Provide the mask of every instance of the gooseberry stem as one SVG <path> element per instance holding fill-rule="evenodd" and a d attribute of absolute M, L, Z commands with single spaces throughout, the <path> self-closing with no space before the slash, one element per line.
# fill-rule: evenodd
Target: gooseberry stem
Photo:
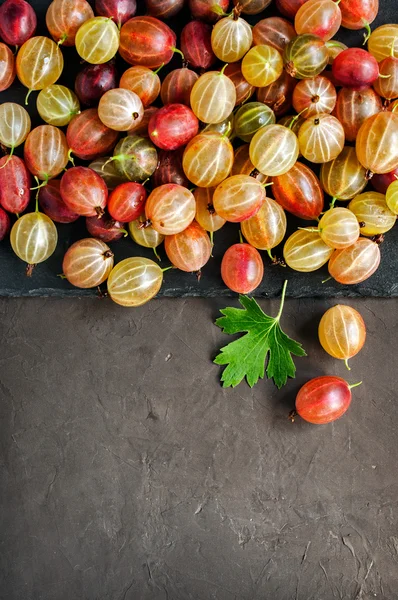
<path fill-rule="evenodd" d="M 72 151 L 71 147 L 68 151 L 67 157 L 69 162 L 71 162 L 74 167 L 75 165 L 74 160 L 72 156 L 73 149 Z"/>
<path fill-rule="evenodd" d="M 119 231 L 123 233 L 124 237 L 127 237 L 128 235 L 128 231 L 126 229 L 122 228 Z"/>
<path fill-rule="evenodd" d="M 350 390 L 361 385 L 363 383 L 361 380 L 360 382 L 348 386 Z"/>
<path fill-rule="evenodd" d="M 164 63 L 162 63 L 157 69 L 153 71 L 154 74 L 158 74 L 160 70 L 164 67 Z"/>
<path fill-rule="evenodd" d="M 351 368 L 348 363 L 348 359 L 345 359 L 344 362 L 346 367 L 350 372 Z"/>
<path fill-rule="evenodd" d="M 13 146 L 12 145 L 11 150 L 5 163 L 0 168 L 1 169 L 3 169 L 8 163 L 13 155 L 15 147 Z"/>
<path fill-rule="evenodd" d="M 209 235 L 212 248 L 214 247 L 214 233 L 215 232 L 211 231 L 210 230 Z"/>
<path fill-rule="evenodd" d="M 173 46 L 172 45 L 171 50 L 175 53 L 177 53 L 181 55 L 183 61 L 185 61 L 185 57 L 182 51 L 177 48 Z"/>
<path fill-rule="evenodd" d="M 37 186 L 30 188 L 33 192 L 33 190 L 37 190 L 41 188 L 46 186 L 48 184 L 49 178 L 47 174 L 46 176 L 45 174 L 44 179 L 40 185 L 38 177 L 34 176 L 35 180 L 38 184 Z"/>
<path fill-rule="evenodd" d="M 333 197 L 329 206 L 329 209 L 333 209 L 335 205 L 335 202 L 338 200 L 337 197 Z"/>
<path fill-rule="evenodd" d="M 272 249 L 267 249 L 267 253 L 273 263 L 274 262 L 276 261 L 275 257 L 273 257 L 271 250 Z"/>
<path fill-rule="evenodd" d="M 305 111 L 308 110 L 309 107 L 307 107 L 302 110 L 302 111 L 292 118 L 292 119 L 288 127 L 289 129 L 293 129 L 292 128 L 294 124 Z"/>
<path fill-rule="evenodd" d="M 156 247 L 153 247 L 153 251 L 155 255 L 155 256 L 160 263 L 161 259 L 161 258 L 157 251 Z"/>
<path fill-rule="evenodd" d="M 61 45 L 67 40 L 68 36 L 65 32 L 60 39 L 57 44 L 59 46 Z"/>
<path fill-rule="evenodd" d="M 239 239 L 241 244 L 245 243 L 244 242 L 241 230 L 239 230 Z"/>
<path fill-rule="evenodd" d="M 33 90 L 31 89 L 29 89 L 27 94 L 25 98 L 25 105 L 29 105 L 28 104 L 29 97 Z"/>
<path fill-rule="evenodd" d="M 369 23 L 363 19 L 364 28 L 366 29 L 366 33 L 364 33 L 364 40 L 363 45 L 365 45 L 370 37 L 371 33 L 372 33 L 371 30 Z"/>
<path fill-rule="evenodd" d="M 283 285 L 281 297 L 281 301 L 279 311 L 275 319 L 277 321 L 279 321 L 281 317 L 283 311 L 285 299 L 286 292 L 288 281 L 286 279 Z"/>
<path fill-rule="evenodd" d="M 219 73 L 220 75 L 224 75 L 224 72 L 229 63 L 225 63 L 220 72 Z"/>
<path fill-rule="evenodd" d="M 171 266 L 161 269 L 163 273 L 164 272 L 165 272 L 171 269 L 172 269 L 176 268 L 172 265 Z"/>
<path fill-rule="evenodd" d="M 332 279 L 331 275 L 330 277 L 329 277 L 321 282 L 323 284 L 324 284 Z"/>
<path fill-rule="evenodd" d="M 306 228 L 302 227 L 298 227 L 298 230 L 304 230 L 304 231 L 320 233 L 321 230 L 318 228 L 309 228 L 311 227 Z"/>

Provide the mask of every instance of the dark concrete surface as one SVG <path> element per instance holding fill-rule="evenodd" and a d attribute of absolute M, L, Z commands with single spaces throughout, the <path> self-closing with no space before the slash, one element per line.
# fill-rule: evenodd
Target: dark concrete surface
<path fill-rule="evenodd" d="M 1 424 L 0 600 L 361 600 L 398 598 L 397 455 L 397 300 L 346 300 L 361 311 L 368 328 L 368 342 L 347 373 L 343 364 L 327 356 L 317 343 L 316 330 L 321 313 L 334 301 L 287 300 L 283 323 L 285 330 L 304 344 L 309 357 L 297 360 L 298 374 L 280 393 L 269 381 L 262 381 L 251 391 L 246 384 L 224 391 L 219 384 L 220 368 L 210 362 L 219 348 L 231 339 L 212 324 L 227 299 L 156 300 L 137 310 L 125 310 L 106 300 L 4 299 L 0 301 L 1 352 L 0 389 Z M 299 386 L 314 375 L 336 374 L 365 383 L 355 391 L 351 409 L 343 419 L 326 427 L 286 419 Z M 278 301 L 260 301 L 267 313 L 276 312 Z"/>

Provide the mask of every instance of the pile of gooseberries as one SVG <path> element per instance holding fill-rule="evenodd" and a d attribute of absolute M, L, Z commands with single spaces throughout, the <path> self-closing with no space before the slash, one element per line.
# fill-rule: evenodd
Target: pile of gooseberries
<path fill-rule="evenodd" d="M 16 78 L 26 89 L 25 107 L 13 102 L 0 103 L 0 143 L 5 155 L 0 161 L 0 240 L 10 231 L 11 247 L 32 276 L 33 267 L 51 256 L 57 245 L 57 227 L 84 218 L 89 235 L 75 242 L 64 255 L 63 275 L 74 287 L 95 288 L 107 281 L 109 297 L 122 306 L 139 306 L 155 296 L 162 285 L 164 270 L 158 264 L 160 244 L 173 268 L 199 275 L 211 259 L 215 235 L 227 222 L 239 224 L 234 242 L 223 257 L 220 276 L 227 287 L 236 292 L 251 293 L 263 282 L 265 268 L 289 268 L 301 272 L 312 272 L 327 264 L 331 279 L 345 285 L 357 284 L 369 278 L 380 265 L 382 237 L 395 225 L 398 209 L 398 24 L 387 24 L 370 31 L 378 10 L 377 0 L 275 0 L 278 16 L 268 10 L 272 0 L 125 0 L 96 0 L 94 8 L 85 0 L 52 0 L 45 16 L 48 35 L 36 35 L 37 18 L 33 9 L 25 0 L 5 0 L 0 9 L 0 93 L 11 87 Z M 111 244 L 129 235 L 132 255 L 136 245 L 154 250 L 153 260 L 133 255 L 115 264 Z M 73 89 L 59 83 L 64 69 L 63 47 L 74 48 L 81 65 Z M 366 47 L 349 48 L 334 38 L 340 28 L 365 31 Z M 35 102 L 42 123 L 32 128 L 29 110 Z M 179 11 L 185 18 L 182 31 L 172 29 Z M 291 226 L 290 214 L 301 220 L 295 232 Z M 330 334 L 323 335 L 321 342 L 330 351 Z M 352 313 L 342 311 L 338 318 L 352 320 Z M 283 242 L 278 258 L 274 249 Z"/>

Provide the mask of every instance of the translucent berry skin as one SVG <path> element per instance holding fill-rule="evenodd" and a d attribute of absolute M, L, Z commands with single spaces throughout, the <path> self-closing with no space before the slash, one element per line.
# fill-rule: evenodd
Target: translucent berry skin
<path fill-rule="evenodd" d="M 318 36 L 311 34 L 302 34 L 293 39 L 286 47 L 283 56 L 285 68 L 290 75 L 298 79 L 304 79 L 314 77 L 322 72 L 328 64 L 329 56 L 327 47 L 322 39 Z"/>
<path fill-rule="evenodd" d="M 0 206 L 7 211 L 15 214 L 19 214 L 25 211 L 29 203 L 30 198 L 31 176 L 23 160 L 16 156 L 9 157 L 5 156 L 0 159 Z"/>
<path fill-rule="evenodd" d="M 370 53 L 363 49 L 359 48 L 349 48 L 342 52 L 334 59 L 332 67 L 332 73 L 339 85 L 356 89 L 360 89 L 365 88 L 373 84 L 379 78 L 379 67 L 377 61 Z"/>
<path fill-rule="evenodd" d="M 313 424 L 326 424 L 335 421 L 345 414 L 349 407 L 351 402 L 351 391 L 349 385 L 344 379 L 334 376 L 321 376 L 313 379 L 306 383 L 299 391 L 296 398 L 296 412 L 306 421 Z"/>
<path fill-rule="evenodd" d="M 95 11 L 98 15 L 110 18 L 120 27 L 128 20 L 134 16 L 136 12 L 137 6 L 136 0 L 95 0 Z"/>
<path fill-rule="evenodd" d="M 165 241 L 165 249 L 167 256 L 172 264 L 179 269 L 186 272 L 198 272 L 210 259 L 212 247 L 208 234 L 195 220 L 183 231 L 174 235 L 166 236 Z"/>
<path fill-rule="evenodd" d="M 282 54 L 287 44 L 297 35 L 295 30 L 291 23 L 285 19 L 278 17 L 270 17 L 257 22 L 253 28 L 253 45 L 261 45 L 265 44 L 273 47 Z"/>
<path fill-rule="evenodd" d="M 65 46 L 74 46 L 76 34 L 81 25 L 86 21 L 94 17 L 93 11 L 89 3 L 85 0 L 53 0 L 49 6 L 46 15 L 46 24 L 49 31 L 54 40 Z"/>
<path fill-rule="evenodd" d="M 186 61 L 194 68 L 207 70 L 216 62 L 217 58 L 213 51 L 211 43 L 211 26 L 201 21 L 194 20 L 185 25 L 181 33 L 180 45 Z"/>
<path fill-rule="evenodd" d="M 276 6 L 279 12 L 289 18 L 294 19 L 296 14 L 299 9 L 307 0 L 276 0 Z"/>
<path fill-rule="evenodd" d="M 142 137 L 135 135 L 129 135 L 119 141 L 114 150 L 114 154 L 113 158 L 117 172 L 124 178 L 131 181 L 144 181 L 154 173 L 158 163 L 158 155 L 155 147 L 150 141 Z"/>
<path fill-rule="evenodd" d="M 219 123 L 226 119 L 231 113 L 236 103 L 236 91 L 234 83 L 227 76 L 220 72 L 216 71 L 209 71 L 200 76 L 194 85 L 192 89 L 190 101 L 192 109 L 194 113 L 200 121 L 211 124 L 215 123 Z"/>
<path fill-rule="evenodd" d="M 36 103 L 37 109 L 42 120 L 51 125 L 62 127 L 68 125 L 71 120 L 75 115 L 80 113 L 80 104 L 75 92 L 64 86 L 55 84 L 43 89 L 38 95 Z"/>
<path fill-rule="evenodd" d="M 338 118 L 344 129 L 346 140 L 352 142 L 356 140 L 360 128 L 366 119 L 382 111 L 383 107 L 382 100 L 372 88 L 368 88 L 363 90 L 358 90 L 347 88 L 343 88 L 338 92 L 337 101 L 334 114 Z"/>
<path fill-rule="evenodd" d="M 28 111 L 17 103 L 10 102 L 6 102 L 0 105 L 0 143 L 7 148 L 13 149 L 21 145 L 25 140 L 31 130 L 31 121 Z"/>
<path fill-rule="evenodd" d="M 179 233 L 191 224 L 195 216 L 196 208 L 195 198 L 189 190 L 182 186 L 174 184 L 165 184 L 152 191 L 146 203 L 145 212 L 147 218 L 155 230 L 164 235 L 173 235 Z"/>
<path fill-rule="evenodd" d="M 398 167 L 391 172 L 379 175 L 375 175 L 371 178 L 370 182 L 373 188 L 378 192 L 385 195 L 388 189 L 391 184 L 396 182 L 398 178 Z"/>
<path fill-rule="evenodd" d="M 346 361 L 356 355 L 363 348 L 366 338 L 366 326 L 360 313 L 350 306 L 338 304 L 326 311 L 322 317 L 318 329 L 319 340 L 324 350 L 334 358 Z"/>
<path fill-rule="evenodd" d="M 101 97 L 98 108 L 98 115 L 101 121 L 108 127 L 116 131 L 122 131 L 127 132 L 136 123 L 142 121 L 144 114 L 144 107 L 138 95 L 128 89 L 120 88 L 115 88 L 107 92 Z"/>
<path fill-rule="evenodd" d="M 114 190 L 117 186 L 127 181 L 127 179 L 120 174 L 116 169 L 115 163 L 113 161 L 109 162 L 109 156 L 105 156 L 96 159 L 87 166 L 92 169 L 104 180 L 107 187 L 110 191 Z"/>
<path fill-rule="evenodd" d="M 197 135 L 199 128 L 199 121 L 190 108 L 182 104 L 168 104 L 157 111 L 151 118 L 149 122 L 148 129 L 149 135 L 151 140 L 155 145 L 164 150 L 175 150 L 185 145 L 193 138 Z"/>
<path fill-rule="evenodd" d="M 380 251 L 379 246 L 368 238 L 360 237 L 355 244 L 347 248 L 340 250 L 335 250 L 330 259 L 328 267 L 330 276 L 338 282 L 345 285 L 351 285 L 360 283 L 371 277 L 377 269 L 380 263 Z"/>
<path fill-rule="evenodd" d="M 190 98 L 192 89 L 199 76 L 193 71 L 187 68 L 175 69 L 167 75 L 164 80 L 161 87 L 161 97 L 163 104 L 183 104 L 189 107 L 190 105 Z"/>
<path fill-rule="evenodd" d="M 159 154 L 159 158 L 158 165 L 153 175 L 152 180 L 154 187 L 169 183 L 173 183 L 187 187 L 191 187 L 191 184 L 185 175 L 182 164 L 183 148 L 178 151 L 161 151 Z"/>
<path fill-rule="evenodd" d="M 365 24 L 371 24 L 375 19 L 378 13 L 379 7 L 379 0 L 341 0 L 340 4 L 340 8 L 342 15 L 342 26 L 348 29 L 356 30 L 363 29 Z"/>
<path fill-rule="evenodd" d="M 254 15 L 258 14 L 267 8 L 271 2 L 271 0 L 242 0 L 238 3 L 242 9 L 242 13 L 245 14 Z"/>
<path fill-rule="evenodd" d="M 215 187 L 225 179 L 229 174 L 232 168 L 234 157 L 234 152 L 231 143 L 227 137 L 215 132 L 201 133 L 190 141 L 185 150 L 183 157 L 183 166 L 184 172 L 188 179 L 195 185 L 199 187 Z"/>
<path fill-rule="evenodd" d="M 276 81 L 281 75 L 283 71 L 283 62 L 281 54 L 274 47 L 267 45 L 256 45 L 247 52 L 242 61 L 242 72 L 246 80 L 252 85 L 256 87 L 266 87 Z"/>
<path fill-rule="evenodd" d="M 91 106 L 97 103 L 103 94 L 109 90 L 117 87 L 117 72 L 114 62 L 111 61 L 104 64 L 94 65 L 87 64 L 78 74 L 75 81 L 75 92 L 81 102 L 87 106 Z"/>
<path fill-rule="evenodd" d="M 235 175 L 228 178 L 216 187 L 213 197 L 213 204 L 216 211 L 220 216 L 228 221 L 237 223 L 248 219 L 258 212 L 265 199 L 266 195 L 263 185 L 257 180 L 247 175 Z"/>
<path fill-rule="evenodd" d="M 347 49 L 349 47 L 343 43 L 336 40 L 331 40 L 327 42 L 326 43 L 326 47 L 327 45 L 329 55 L 329 59 L 328 64 L 331 65 L 333 64 L 334 60 L 342 51 Z"/>
<path fill-rule="evenodd" d="M 16 72 L 15 59 L 13 54 L 11 50 L 4 44 L 0 42 L 0 92 L 4 91 L 9 88 L 12 84 L 16 76 Z"/>
<path fill-rule="evenodd" d="M 220 19 L 220 14 L 227 12 L 229 5 L 229 0 L 189 0 L 189 9 L 192 15 L 196 19 L 200 19 L 209 22 L 213 23 Z M 214 8 L 221 9 L 220 11 L 214 10 Z"/>
<path fill-rule="evenodd" d="M 264 272 L 264 265 L 260 254 L 253 246 L 243 243 L 232 245 L 228 248 L 223 257 L 221 265 L 221 276 L 226 286 L 233 291 L 242 294 L 248 294 L 257 288 L 260 284 L 263 278 Z"/>
<path fill-rule="evenodd" d="M 329 40 L 336 34 L 340 27 L 342 20 L 341 11 L 337 3 L 330 0 L 309 0 L 301 6 L 296 14 L 294 23 L 297 34 L 301 34 L 308 33 L 316 35 L 320 37 L 325 41 Z"/>
<path fill-rule="evenodd" d="M 81 58 L 91 64 L 103 64 L 109 61 L 116 55 L 119 45 L 119 30 L 116 24 L 111 20 L 105 17 L 95 17 L 84 22 L 77 32 L 75 40 L 76 50 Z"/>
<path fill-rule="evenodd" d="M 18 52 L 16 62 L 16 70 L 18 78 L 22 84 L 30 90 L 40 90 L 56 82 L 60 76 L 63 70 L 64 62 L 63 56 L 59 48 L 55 42 L 44 36 L 36 36 L 26 41 L 22 46 Z"/>
<path fill-rule="evenodd" d="M 306 120 L 300 128 L 298 136 L 300 151 L 304 158 L 314 163 L 325 163 L 330 161 L 337 157 L 343 149 L 345 139 L 344 130 L 341 124 L 336 117 L 328 114 L 320 114 Z"/>
<path fill-rule="evenodd" d="M 260 250 L 270 250 L 279 244 L 283 239 L 286 233 L 287 222 L 286 215 L 282 207 L 274 200 L 270 198 L 265 198 L 264 202 L 256 214 L 250 218 L 242 222 L 241 227 L 242 233 L 249 244 Z"/>
<path fill-rule="evenodd" d="M 104 181 L 96 172 L 87 167 L 73 167 L 65 172 L 61 179 L 60 190 L 62 198 L 65 203 L 71 210 L 80 215 L 88 217 L 95 216 L 102 216 L 107 202 L 108 195 L 108 191 Z"/>
<path fill-rule="evenodd" d="M 299 147 L 298 140 L 295 134 L 289 129 L 280 125 L 269 125 L 259 130 L 254 136 L 250 143 L 250 158 L 256 169 L 265 175 L 272 176 L 277 176 L 288 172 L 294 166 L 299 154 Z"/>
<path fill-rule="evenodd" d="M 119 51 L 123 59 L 129 64 L 136 65 L 145 66 L 149 68 L 158 68 L 163 64 L 167 64 L 172 59 L 176 42 L 176 35 L 167 25 L 158 19 L 150 16 L 139 16 L 128 20 L 122 27 L 120 33 L 120 44 Z"/>
<path fill-rule="evenodd" d="M 398 215 L 398 183 L 396 179 L 388 186 L 386 192 L 386 203 L 389 209 L 396 215 Z"/>
<path fill-rule="evenodd" d="M 184 0 L 146 0 L 146 4 L 149 15 L 162 19 L 166 19 L 170 18 L 178 13 L 183 8 L 184 4 Z"/>
<path fill-rule="evenodd" d="M 371 236 L 383 234 L 392 229 L 396 223 L 396 214 L 390 210 L 386 202 L 386 197 L 376 192 L 370 191 L 356 196 L 350 203 L 348 208 L 353 212 L 359 223 L 364 224 L 361 228 L 361 234 L 367 236 Z"/>
<path fill-rule="evenodd" d="M 7 0 L 0 6 L 0 36 L 5 43 L 12 46 L 20 46 L 33 36 L 36 30 L 37 22 L 36 13 L 30 4 L 24 0 Z"/>
<path fill-rule="evenodd" d="M 0 209 L 0 241 L 1 241 L 6 237 L 10 230 L 11 224 L 10 218 L 9 217 L 7 213 L 1 208 Z"/>
<path fill-rule="evenodd" d="M 272 178 L 273 183 L 272 190 L 274 196 L 277 202 L 286 210 L 299 218 L 309 220 L 313 220 L 318 218 L 323 210 L 324 204 L 324 194 L 318 178 L 312 170 L 307 166 L 297 161 L 294 166 L 285 174 Z"/>
<path fill-rule="evenodd" d="M 11 246 L 14 252 L 21 260 L 26 262 L 30 267 L 46 260 L 52 255 L 56 248 L 58 239 L 58 235 L 56 227 L 52 220 L 45 214 L 37 211 L 25 214 L 15 222 L 11 230 L 10 237 Z M 27 275 L 31 275 L 30 269 L 26 271 Z"/>
<path fill-rule="evenodd" d="M 398 55 L 398 24 L 386 24 L 377 28 L 372 32 L 368 41 L 368 50 L 375 58 L 379 62 L 391 55 L 396 56 Z"/>
<path fill-rule="evenodd" d="M 397 98 L 398 94 L 398 59 L 392 56 L 384 59 L 379 65 L 380 78 L 374 82 L 373 86 L 377 93 L 384 98 L 391 100 Z"/>
<path fill-rule="evenodd" d="M 245 144 L 236 149 L 233 165 L 231 171 L 230 175 L 240 175 L 238 174 L 250 175 L 262 183 L 266 183 L 269 178 L 265 175 L 256 170 L 253 164 L 250 159 L 250 144 Z"/>
<path fill-rule="evenodd" d="M 293 106 L 297 113 L 304 111 L 303 115 L 308 118 L 317 114 L 326 113 L 331 113 L 336 105 L 337 95 L 334 85 L 326 78 L 318 75 L 317 77 L 300 81 L 296 86 L 293 92 Z"/>
<path fill-rule="evenodd" d="M 268 86 L 257 89 L 256 94 L 257 100 L 271 107 L 277 117 L 283 115 L 291 109 L 292 105 L 292 99 L 293 91 L 297 82 L 297 80 L 292 77 L 285 71 L 283 71 L 282 75 L 274 82 Z"/>
<path fill-rule="evenodd" d="M 320 268 L 327 263 L 333 254 L 333 249 L 326 245 L 318 233 L 305 230 L 296 230 L 286 241 L 283 250 L 283 256 L 287 265 L 294 270 L 300 272 L 312 272 Z"/>
<path fill-rule="evenodd" d="M 322 165 L 320 175 L 321 184 L 325 192 L 334 198 L 341 200 L 349 200 L 361 192 L 366 186 L 368 182 L 366 178 L 366 170 L 359 162 L 356 155 L 355 148 L 347 146 L 345 146 L 340 154 L 334 160 Z"/>
<path fill-rule="evenodd" d="M 63 261 L 63 272 L 67 280 L 76 287 L 86 289 L 98 286 L 106 280 L 113 267 L 114 261 L 113 254 L 108 246 L 102 241 L 98 239 L 86 238 L 76 242 L 66 251 Z"/>
<path fill-rule="evenodd" d="M 151 106 L 144 110 L 144 115 L 142 121 L 134 126 L 128 131 L 128 135 L 135 135 L 147 138 L 149 138 L 148 127 L 149 121 L 153 114 L 154 114 L 160 109 L 153 106 Z"/>
<path fill-rule="evenodd" d="M 235 107 L 243 103 L 241 102 L 247 101 L 253 94 L 255 90 L 255 87 L 248 83 L 244 77 L 242 73 L 241 67 L 242 61 L 237 62 L 228 64 L 224 72 L 224 73 L 233 83 L 235 87 L 236 92 L 236 96 Z"/>
<path fill-rule="evenodd" d="M 150 69 L 140 66 L 133 66 L 124 72 L 120 80 L 119 87 L 127 89 L 138 95 L 145 109 L 146 108 L 151 105 L 156 99 L 160 93 L 161 87 L 159 76 Z"/>
<path fill-rule="evenodd" d="M 365 168 L 374 173 L 381 174 L 390 172 L 398 167 L 398 114 L 387 112 L 381 112 L 369 118 L 364 122 L 359 130 L 356 141 L 356 151 L 358 159 Z"/>
<path fill-rule="evenodd" d="M 348 208 L 336 207 L 325 212 L 319 222 L 318 227 L 321 238 L 328 246 L 334 249 L 340 249 L 348 247 L 355 243 L 358 239 L 360 234 L 360 230 L 358 222 L 355 215 Z"/>
<path fill-rule="evenodd" d="M 122 306 L 129 307 L 135 307 L 143 305 L 155 296 L 158 292 L 162 284 L 163 278 L 163 273 L 160 267 L 154 261 L 141 257 L 131 257 L 123 260 L 115 265 L 108 278 L 107 287 L 108 293 L 111 299 L 116 303 Z"/>
<path fill-rule="evenodd" d="M 71 210 L 62 199 L 60 191 L 60 180 L 54 179 L 49 181 L 47 185 L 39 190 L 39 204 L 42 211 L 56 223 L 71 223 L 75 221 L 79 218 L 79 215 Z"/>
<path fill-rule="evenodd" d="M 123 223 L 129 222 L 138 219 L 144 212 L 145 204 L 147 197 L 147 192 L 142 184 L 134 182 L 127 182 L 117 186 L 109 196 L 107 207 L 108 211 L 112 218 Z"/>
<path fill-rule="evenodd" d="M 164 240 L 164 236 L 156 231 L 150 226 L 145 227 L 141 227 L 145 222 L 145 216 L 141 216 L 138 220 L 133 221 L 128 224 L 128 229 L 131 237 L 134 242 L 141 246 L 151 248 L 155 248 L 159 246 Z"/>
<path fill-rule="evenodd" d="M 213 204 L 213 197 L 215 188 L 201 188 L 197 187 L 194 191 L 194 195 L 196 203 L 196 210 L 195 219 L 206 231 L 211 232 L 217 231 L 223 227 L 226 222 L 216 211 Z"/>
<path fill-rule="evenodd" d="M 24 151 L 24 160 L 27 167 L 32 174 L 42 180 L 47 180 L 57 176 L 64 170 L 68 162 L 68 144 L 64 133 L 56 127 L 49 125 L 42 125 L 32 130 L 29 134 L 25 142 Z"/>
<path fill-rule="evenodd" d="M 245 142 L 250 142 L 256 132 L 261 128 L 267 125 L 275 123 L 275 116 L 272 110 L 268 106 L 263 103 L 257 102 L 249 102 L 251 103 L 246 103 L 236 111 L 234 129 L 237 136 Z"/>
<path fill-rule="evenodd" d="M 99 118 L 97 109 L 88 109 L 75 116 L 69 124 L 66 135 L 68 145 L 75 156 L 84 160 L 91 160 L 107 154 L 112 150 L 119 136 L 119 133 L 105 126 Z"/>
<path fill-rule="evenodd" d="M 90 217 L 86 217 L 86 228 L 90 235 L 106 243 L 114 242 L 117 241 L 127 234 L 124 228 L 124 223 L 115 220 L 106 215 L 100 217 L 96 216 Z"/>
<path fill-rule="evenodd" d="M 214 52 L 218 59 L 228 63 L 235 62 L 243 58 L 250 48 L 252 43 L 252 31 L 250 26 L 244 19 L 228 16 L 217 22 L 212 31 L 211 38 L 211 44 Z"/>

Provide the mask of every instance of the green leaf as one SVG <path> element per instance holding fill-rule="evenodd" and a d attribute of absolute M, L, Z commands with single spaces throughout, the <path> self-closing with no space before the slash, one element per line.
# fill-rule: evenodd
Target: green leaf
<path fill-rule="evenodd" d="M 221 378 L 224 387 L 235 387 L 246 377 L 247 382 L 251 388 L 258 382 L 259 378 L 264 378 L 266 361 L 268 356 L 267 377 L 273 380 L 275 384 L 279 389 L 286 384 L 288 377 L 295 377 L 296 368 L 291 355 L 307 356 L 301 344 L 288 337 L 282 330 L 279 323 L 282 314 L 287 284 L 286 280 L 283 288 L 279 314 L 275 317 L 270 317 L 263 312 L 255 299 L 247 296 L 240 296 L 239 300 L 244 309 L 238 309 L 230 307 L 220 311 L 223 316 L 216 320 L 216 324 L 227 334 L 245 333 L 245 335 L 223 347 L 214 362 L 219 365 L 227 365 L 222 374 Z"/>

